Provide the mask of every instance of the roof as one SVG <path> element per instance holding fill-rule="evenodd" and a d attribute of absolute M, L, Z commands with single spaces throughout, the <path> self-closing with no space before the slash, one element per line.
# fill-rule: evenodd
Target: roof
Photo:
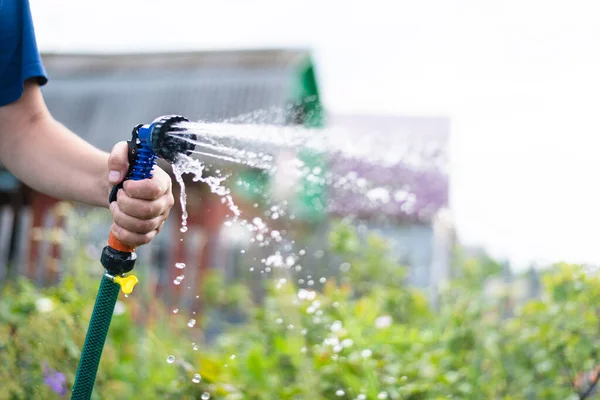
<path fill-rule="evenodd" d="M 181 53 L 139 54 L 42 54 L 51 81 L 42 89 L 48 107 L 55 118 L 94 145 L 107 151 L 118 141 L 127 139 L 133 127 L 140 123 L 148 123 L 160 115 L 179 114 L 191 120 L 218 121 L 272 108 L 281 108 L 293 101 L 295 80 L 311 63 L 310 52 L 302 50 L 245 50 L 241 51 L 216 51 Z M 261 122 L 281 123 L 280 113 L 263 114 Z"/>

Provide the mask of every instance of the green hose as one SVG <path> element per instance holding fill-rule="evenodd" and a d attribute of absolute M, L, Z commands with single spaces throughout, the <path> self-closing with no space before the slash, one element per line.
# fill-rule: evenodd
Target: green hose
<path fill-rule="evenodd" d="M 120 285 L 114 282 L 106 276 L 103 276 L 100 285 L 84 344 L 72 392 L 71 400 L 90 400 L 102 352 L 120 289 Z"/>
<path fill-rule="evenodd" d="M 101 281 L 97 297 L 86 336 L 70 400 L 89 400 L 91 397 L 100 360 L 117 299 L 120 289 L 126 295 L 131 293 L 138 280 L 134 275 L 125 275 L 133 270 L 136 259 L 135 247 L 120 241 L 111 231 L 109 235 L 107 246 L 103 248 L 100 261 L 106 272 Z M 152 169 L 159 156 L 173 164 L 179 153 L 190 155 L 195 146 L 183 140 L 171 137 L 168 133 L 175 125 L 188 119 L 175 115 L 158 117 L 150 125 L 138 125 L 133 129 L 131 140 L 127 141 L 129 167 L 123 182 L 113 187 L 109 196 L 109 204 L 117 200 L 117 193 L 123 186 L 124 181 L 130 179 L 135 180 L 147 179 L 152 177 Z M 196 140 L 196 135 L 189 134 L 189 138 Z"/>

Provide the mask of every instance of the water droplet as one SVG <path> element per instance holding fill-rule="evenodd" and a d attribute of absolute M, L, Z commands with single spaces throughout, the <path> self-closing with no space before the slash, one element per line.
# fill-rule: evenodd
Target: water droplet
<path fill-rule="evenodd" d="M 169 355 L 167 358 L 167 362 L 170 364 L 173 364 L 171 363 L 175 362 L 175 357 L 173 355 Z"/>
<path fill-rule="evenodd" d="M 372 356 L 372 351 L 370 349 L 366 349 L 361 352 L 361 356 L 364 358 L 368 358 Z"/>
<path fill-rule="evenodd" d="M 277 252 L 274 254 L 269 256 L 264 262 L 266 266 L 270 266 L 279 267 L 283 266 L 283 258 L 279 252 Z"/>
<path fill-rule="evenodd" d="M 345 395 L 345 391 L 341 389 L 339 389 L 335 392 L 336 396 L 341 397 Z"/>
<path fill-rule="evenodd" d="M 350 263 L 346 262 L 345 262 L 340 265 L 340 271 L 345 272 L 349 271 L 351 266 Z"/>
<path fill-rule="evenodd" d="M 306 251 L 304 249 L 300 249 L 302 250 L 299 250 L 299 255 L 305 255 Z"/>
<path fill-rule="evenodd" d="M 298 299 L 303 300 L 314 300 L 316 296 L 316 292 L 312 291 L 313 290 L 299 289 L 297 295 Z"/>
<path fill-rule="evenodd" d="M 377 396 L 377 399 L 382 400 L 387 399 L 388 397 L 388 396 L 387 392 L 383 391 L 384 392 L 380 392 Z"/>
<path fill-rule="evenodd" d="M 307 348 L 305 347 L 303 347 L 300 349 L 301 353 L 306 353 L 307 352 Z"/>
<path fill-rule="evenodd" d="M 314 285 L 314 281 L 313 280 L 309 280 L 307 283 L 308 286 L 312 286 Z"/>
<path fill-rule="evenodd" d="M 295 264 L 295 257 L 291 256 L 286 257 L 286 258 L 285 262 L 286 266 L 291 267 Z"/>
<path fill-rule="evenodd" d="M 253 224 L 259 229 L 265 229 L 266 227 L 266 226 L 260 217 L 255 217 L 252 221 Z"/>
<path fill-rule="evenodd" d="M 196 320 L 194 319 L 190 319 L 187 325 L 187 326 L 191 328 L 195 326 L 196 322 Z"/>
<path fill-rule="evenodd" d="M 231 354 L 230 359 L 234 360 L 236 357 L 236 355 L 232 355 Z"/>
<path fill-rule="evenodd" d="M 302 329 L 301 332 L 302 335 L 306 335 L 307 333 L 307 329 Z"/>
<path fill-rule="evenodd" d="M 174 314 L 178 313 L 179 309 L 177 308 L 176 307 L 173 311 Z"/>
<path fill-rule="evenodd" d="M 324 251 L 322 250 L 317 250 L 316 252 L 315 250 L 314 256 L 317 258 L 322 258 L 324 255 Z"/>
<path fill-rule="evenodd" d="M 201 381 L 201 377 L 199 373 L 195 373 L 192 379 L 193 384 L 194 383 L 199 383 Z"/>
<path fill-rule="evenodd" d="M 245 254 L 246 250 L 243 249 L 241 250 L 240 251 L 241 254 Z"/>
<path fill-rule="evenodd" d="M 184 275 L 180 275 L 176 277 L 173 282 L 176 285 L 180 285 L 185 276 Z"/>
<path fill-rule="evenodd" d="M 193 350 L 195 351 L 199 350 L 199 346 L 196 344 L 193 345 Z"/>
<path fill-rule="evenodd" d="M 209 400 L 211 396 L 210 395 L 208 392 L 206 392 L 201 395 L 201 400 Z"/>
<path fill-rule="evenodd" d="M 366 400 L 367 398 L 368 397 L 364 394 L 359 394 L 356 399 L 357 400 Z"/>
<path fill-rule="evenodd" d="M 271 217 L 274 221 L 275 220 L 279 218 L 279 213 L 275 212 L 273 213 L 272 213 Z"/>
<path fill-rule="evenodd" d="M 184 263 L 177 263 L 175 264 L 176 268 L 181 269 L 182 269 L 186 267 L 186 264 Z"/>
<path fill-rule="evenodd" d="M 327 278 L 325 277 L 321 277 L 319 280 L 319 282 L 323 284 L 324 283 L 326 282 Z"/>
<path fill-rule="evenodd" d="M 278 324 L 282 324 L 283 321 L 282 318 L 278 318 L 274 321 Z"/>
<path fill-rule="evenodd" d="M 187 226 L 183 226 L 180 228 L 180 232 L 184 233 L 187 232 L 188 228 Z"/>

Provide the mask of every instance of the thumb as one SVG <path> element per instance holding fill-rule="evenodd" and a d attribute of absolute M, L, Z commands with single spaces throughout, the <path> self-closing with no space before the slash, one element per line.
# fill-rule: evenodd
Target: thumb
<path fill-rule="evenodd" d="M 126 142 L 123 141 L 116 144 L 113 148 L 109 156 L 108 162 L 108 166 L 109 170 L 108 179 L 109 183 L 114 185 L 120 183 L 125 177 L 129 167 L 128 156 L 128 147 Z"/>

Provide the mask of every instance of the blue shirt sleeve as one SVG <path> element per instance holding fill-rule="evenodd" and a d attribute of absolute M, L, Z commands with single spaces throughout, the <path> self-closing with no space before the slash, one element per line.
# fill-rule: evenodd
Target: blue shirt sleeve
<path fill-rule="evenodd" d="M 18 100 L 21 96 L 24 88 L 24 82 L 29 79 L 36 79 L 40 85 L 46 85 L 48 78 L 38 50 L 30 8 L 29 0 L 0 0 L 0 107 Z"/>

